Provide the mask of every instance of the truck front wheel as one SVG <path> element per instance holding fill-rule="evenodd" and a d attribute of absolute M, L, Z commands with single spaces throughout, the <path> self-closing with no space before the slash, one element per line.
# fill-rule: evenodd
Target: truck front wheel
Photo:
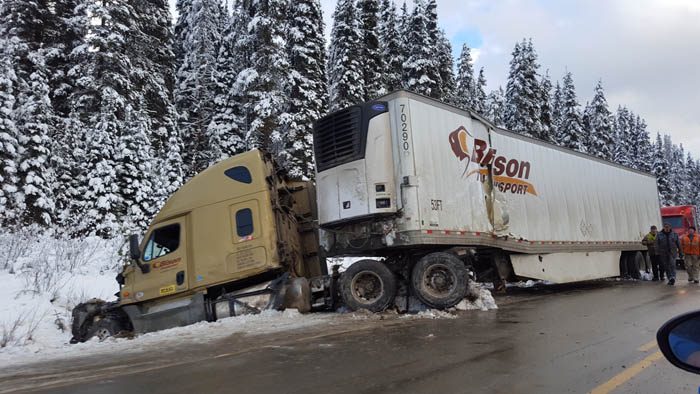
<path fill-rule="evenodd" d="M 467 289 L 467 279 L 468 274 L 464 263 L 451 253 L 438 252 L 429 254 L 421 258 L 414 266 L 412 272 L 411 285 L 414 292 L 419 299 L 425 304 L 432 308 L 443 309 L 451 307 L 457 304 L 465 297 Z"/>
<path fill-rule="evenodd" d="M 358 261 L 351 265 L 340 277 L 340 292 L 344 302 L 351 310 L 365 309 L 374 312 L 379 312 L 385 310 L 391 303 L 394 299 L 397 290 L 396 279 L 393 273 L 382 262 L 367 259 Z"/>
<path fill-rule="evenodd" d="M 88 340 L 93 337 L 97 337 L 101 341 L 102 341 L 110 337 L 116 336 L 123 331 L 128 331 L 117 317 L 107 316 L 98 321 L 93 323 L 89 329 L 87 338 Z"/>

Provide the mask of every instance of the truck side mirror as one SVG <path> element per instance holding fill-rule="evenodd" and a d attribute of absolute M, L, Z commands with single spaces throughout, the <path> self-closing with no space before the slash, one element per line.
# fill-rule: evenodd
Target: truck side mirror
<path fill-rule="evenodd" d="M 138 235 L 136 234 L 131 234 L 129 237 L 129 244 L 130 258 L 134 260 L 139 260 L 141 256 L 140 257 L 139 242 Z"/>
<path fill-rule="evenodd" d="M 700 374 L 700 311 L 696 311 L 678 316 L 665 323 L 659 330 L 657 334 L 657 341 L 662 354 L 675 366 L 682 369 L 696 374 Z"/>

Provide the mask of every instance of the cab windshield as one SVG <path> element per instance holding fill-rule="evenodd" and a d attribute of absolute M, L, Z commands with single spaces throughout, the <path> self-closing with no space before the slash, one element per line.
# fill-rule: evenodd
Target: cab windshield
<path fill-rule="evenodd" d="M 682 216 L 669 216 L 671 217 L 667 217 L 663 218 L 664 223 L 668 223 L 672 226 L 671 227 L 675 229 L 682 228 L 684 227 L 683 218 Z"/>

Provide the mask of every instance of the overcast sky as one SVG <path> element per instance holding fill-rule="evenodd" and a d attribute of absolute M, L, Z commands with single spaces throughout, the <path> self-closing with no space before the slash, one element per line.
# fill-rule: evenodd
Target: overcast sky
<path fill-rule="evenodd" d="M 553 82 L 561 79 L 566 70 L 572 71 L 581 105 L 590 99 L 597 79 L 602 79 L 610 106 L 613 111 L 620 105 L 625 105 L 647 120 L 652 139 L 657 131 L 671 134 L 675 143 L 682 143 L 696 158 L 700 158 L 700 113 L 696 108 L 700 103 L 700 0 L 567 0 L 438 0 L 439 23 L 446 32 L 457 52 L 465 42 L 475 49 L 476 69 L 484 67 L 489 90 L 505 84 L 511 52 L 515 42 L 525 37 L 532 37 L 543 73 L 548 69 Z M 321 0 L 328 34 L 332 23 L 331 15 L 337 1 Z"/>

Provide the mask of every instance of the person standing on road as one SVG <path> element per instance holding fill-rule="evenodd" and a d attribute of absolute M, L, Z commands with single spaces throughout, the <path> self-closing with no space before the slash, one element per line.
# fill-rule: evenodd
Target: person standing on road
<path fill-rule="evenodd" d="M 657 234 L 655 243 L 656 249 L 668 278 L 668 285 L 674 286 L 676 274 L 675 263 L 676 258 L 679 254 L 682 257 L 681 247 L 678 235 L 674 232 L 672 230 L 670 223 L 664 223 L 662 231 Z"/>
<path fill-rule="evenodd" d="M 685 265 L 688 275 L 688 282 L 700 283 L 700 237 L 694 233 L 696 230 L 694 226 L 690 226 L 687 234 L 683 235 L 680 240 L 681 242 L 682 250 L 684 257 Z"/>
<path fill-rule="evenodd" d="M 656 247 L 655 243 L 657 235 L 657 227 L 655 225 L 651 226 L 650 231 L 642 240 L 642 244 L 646 246 L 648 251 L 649 258 L 651 263 L 651 267 L 653 276 L 652 281 L 664 280 L 664 274 L 665 270 L 662 264 L 658 253 Z"/>

